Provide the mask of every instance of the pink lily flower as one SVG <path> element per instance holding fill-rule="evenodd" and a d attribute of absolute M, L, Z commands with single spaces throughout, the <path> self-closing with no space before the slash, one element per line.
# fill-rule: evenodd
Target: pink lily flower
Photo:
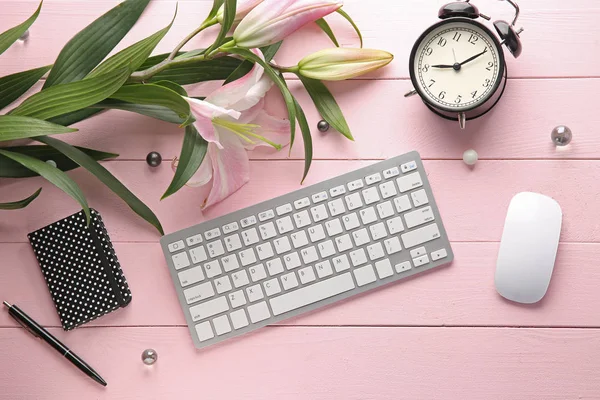
<path fill-rule="evenodd" d="M 236 7 L 236 14 L 234 19 L 234 23 L 238 23 L 240 21 L 253 9 L 259 4 L 263 2 L 263 0 L 238 0 Z M 219 23 L 222 23 L 224 15 L 224 6 L 221 6 L 217 13 L 216 18 Z"/>
<path fill-rule="evenodd" d="M 235 30 L 233 35 L 236 46 L 247 48 L 256 48 L 266 46 L 278 42 L 308 23 L 313 22 L 339 9 L 343 4 L 341 0 L 265 0 L 248 13 Z"/>
<path fill-rule="evenodd" d="M 390 63 L 394 58 L 392 54 L 386 51 L 360 48 L 329 48 L 314 53 L 303 58 L 295 69 L 303 76 L 314 79 L 331 81 L 344 80 L 356 77 L 378 69 Z"/>
<path fill-rule="evenodd" d="M 286 146 L 289 142 L 290 130 L 289 121 L 271 116 L 264 109 L 264 97 L 273 84 L 260 65 L 256 64 L 252 70 L 243 77 L 219 88 L 204 100 L 186 98 L 196 119 L 194 125 L 200 134 L 208 143 L 207 153 L 199 169 L 187 185 L 205 188 L 208 192 L 202 203 L 203 209 L 220 202 L 238 190 L 249 181 L 249 159 L 246 150 L 251 150 L 258 146 L 271 146 L 279 150 L 282 146 L 279 142 Z M 254 53 L 262 58 L 262 53 L 257 49 L 253 49 Z"/>

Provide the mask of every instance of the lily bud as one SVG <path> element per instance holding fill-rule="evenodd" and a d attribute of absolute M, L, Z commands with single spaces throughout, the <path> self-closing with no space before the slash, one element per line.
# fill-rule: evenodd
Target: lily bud
<path fill-rule="evenodd" d="M 234 19 L 234 23 L 240 22 L 247 14 L 259 4 L 263 2 L 263 0 L 237 0 L 236 14 Z M 219 23 L 223 23 L 224 11 L 224 6 L 221 6 L 216 14 L 216 18 Z"/>
<path fill-rule="evenodd" d="M 245 48 L 257 48 L 277 43 L 309 22 L 313 22 L 339 9 L 342 5 L 341 0 L 264 0 L 244 17 L 234 32 L 233 37 L 237 46 Z"/>
<path fill-rule="evenodd" d="M 297 72 L 304 77 L 321 80 L 331 81 L 344 80 L 359 76 L 378 69 L 390 63 L 393 59 L 393 55 L 385 51 L 372 49 L 354 48 L 332 48 L 319 51 L 305 57 L 298 63 Z"/>

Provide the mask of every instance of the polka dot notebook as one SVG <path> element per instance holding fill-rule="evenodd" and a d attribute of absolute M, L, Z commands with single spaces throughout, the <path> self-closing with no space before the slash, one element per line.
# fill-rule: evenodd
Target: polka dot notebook
<path fill-rule="evenodd" d="M 69 330 L 79 326 L 117 309 L 128 305 L 131 300 L 131 293 L 100 215 L 91 208 L 91 225 L 87 226 L 84 212 L 82 211 L 29 234 L 28 237 L 40 266 L 64 329 Z"/>

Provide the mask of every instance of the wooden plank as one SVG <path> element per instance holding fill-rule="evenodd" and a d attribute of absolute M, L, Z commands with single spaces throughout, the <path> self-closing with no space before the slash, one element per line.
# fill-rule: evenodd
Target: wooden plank
<path fill-rule="evenodd" d="M 561 244 L 550 288 L 542 302 L 532 306 L 519 305 L 506 301 L 496 293 L 493 283 L 498 243 L 452 243 L 456 258 L 452 265 L 409 280 L 392 284 L 384 288 L 284 323 L 286 325 L 303 325 L 430 326 L 465 326 L 600 327 L 597 312 L 600 307 L 600 280 L 593 260 L 600 258 L 600 244 Z M 89 324 L 93 326 L 186 326 L 159 244 L 129 244 L 117 243 L 116 251 L 133 294 L 133 300 L 130 305 Z M 3 299 L 20 306 L 39 322 L 47 326 L 61 326 L 39 268 L 28 244 L 0 244 L 0 252 L 3 256 L 3 266 L 0 270 L 0 289 Z M 17 326 L 5 312 L 0 312 L 0 327 Z"/>
<path fill-rule="evenodd" d="M 87 398 L 116 400 L 138 398 L 168 399 L 187 398 L 228 399 L 386 399 L 395 400 L 466 399 L 559 400 L 600 398 L 600 379 L 597 372 L 600 367 L 600 330 L 546 329 L 374 328 L 271 328 L 238 340 L 199 352 L 194 350 L 185 328 L 106 328 L 102 329 L 82 329 L 69 333 L 52 330 L 106 379 L 108 385 L 105 389 L 83 375 L 49 348 L 36 341 L 20 329 L 0 329 L 0 343 L 5 348 L 0 378 L 3 388 L 0 399 L 40 398 L 81 399 L 84 392 Z M 140 358 L 142 351 L 149 347 L 156 348 L 159 361 L 152 367 L 143 366 Z"/>
<path fill-rule="evenodd" d="M 564 218 L 561 240 L 568 242 L 600 242 L 598 223 L 590 207 L 598 193 L 597 178 L 600 174 L 600 161 L 480 161 L 473 170 L 460 161 L 425 161 L 425 166 L 446 226 L 450 239 L 454 241 L 498 241 L 501 236 L 506 210 L 512 196 L 521 191 L 536 191 L 553 197 L 563 206 Z M 172 178 L 171 168 L 166 163 L 156 170 L 141 161 L 104 163 L 109 170 L 153 209 L 161 220 L 166 232 L 171 232 L 275 197 L 299 189 L 303 165 L 302 161 L 255 161 L 251 163 L 251 181 L 237 193 L 203 213 L 200 208 L 203 198 L 199 190 L 186 187 L 166 201 L 159 202 L 160 197 Z M 44 187 L 41 198 L 22 210 L 0 212 L 0 242 L 24 242 L 28 233 L 75 212 L 78 207 L 68 196 L 39 178 L 15 180 L 4 179 L 0 184 L 0 192 L 11 198 L 23 198 L 30 194 L 33 188 Z M 122 201 L 82 170 L 77 170 L 70 173 L 86 193 L 90 204 L 101 212 L 114 241 L 157 241 L 158 235 L 150 226 L 128 209 Z M 318 161 L 314 162 L 306 186 L 373 163 L 370 161 Z"/>
<path fill-rule="evenodd" d="M 597 40 L 600 28 L 596 22 L 600 17 L 600 10 L 594 0 L 567 2 L 559 0 L 529 0 L 523 7 L 519 24 L 525 28 L 522 38 L 524 45 L 523 55 L 516 61 L 507 53 L 510 75 L 516 77 L 598 76 L 597 64 L 600 44 Z M 414 41 L 427 27 L 436 22 L 438 9 L 446 0 L 424 3 L 419 0 L 405 0 L 401 2 L 346 0 L 344 9 L 351 14 L 363 31 L 366 47 L 386 49 L 396 55 L 396 60 L 386 69 L 369 77 L 392 79 L 408 77 L 407 60 Z M 31 30 L 32 35 L 28 43 L 15 45 L 0 58 L 0 72 L 8 73 L 52 63 L 62 46 L 78 31 L 119 2 L 115 0 L 86 1 L 80 0 L 46 0 L 41 16 Z M 178 18 L 172 30 L 159 46 L 157 52 L 171 50 L 177 42 L 194 29 L 206 15 L 212 1 L 189 1 L 179 2 Z M 291 37 L 277 60 L 283 64 L 295 64 L 300 56 L 331 45 L 326 36 L 314 25 L 303 30 L 302 34 Z M 175 2 L 171 0 L 152 1 L 140 22 L 122 44 L 120 49 L 167 25 L 175 8 Z M 0 30 L 6 29 L 26 19 L 32 12 L 38 0 L 3 0 Z M 328 16 L 342 46 L 358 46 L 358 41 L 351 27 L 338 15 Z M 512 9 L 504 2 L 488 2 L 480 5 L 481 11 L 497 19 L 512 20 Z M 193 41 L 189 48 L 205 45 L 208 39 L 200 38 Z"/>

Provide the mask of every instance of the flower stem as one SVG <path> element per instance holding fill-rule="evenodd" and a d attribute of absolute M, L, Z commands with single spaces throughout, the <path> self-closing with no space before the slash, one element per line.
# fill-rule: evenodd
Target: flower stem
<path fill-rule="evenodd" d="M 176 56 L 180 49 L 186 44 L 194 37 L 205 29 L 218 23 L 216 17 L 202 23 L 198 28 L 193 31 L 180 42 L 171 53 L 166 60 L 173 60 Z"/>
<path fill-rule="evenodd" d="M 145 70 L 136 72 L 131 75 L 128 81 L 129 83 L 136 82 L 142 82 L 147 80 L 153 76 L 166 69 L 171 67 L 184 65 L 193 63 L 198 61 L 202 61 L 206 59 L 206 55 L 202 54 L 197 56 L 191 57 L 172 60 L 167 59 Z"/>

